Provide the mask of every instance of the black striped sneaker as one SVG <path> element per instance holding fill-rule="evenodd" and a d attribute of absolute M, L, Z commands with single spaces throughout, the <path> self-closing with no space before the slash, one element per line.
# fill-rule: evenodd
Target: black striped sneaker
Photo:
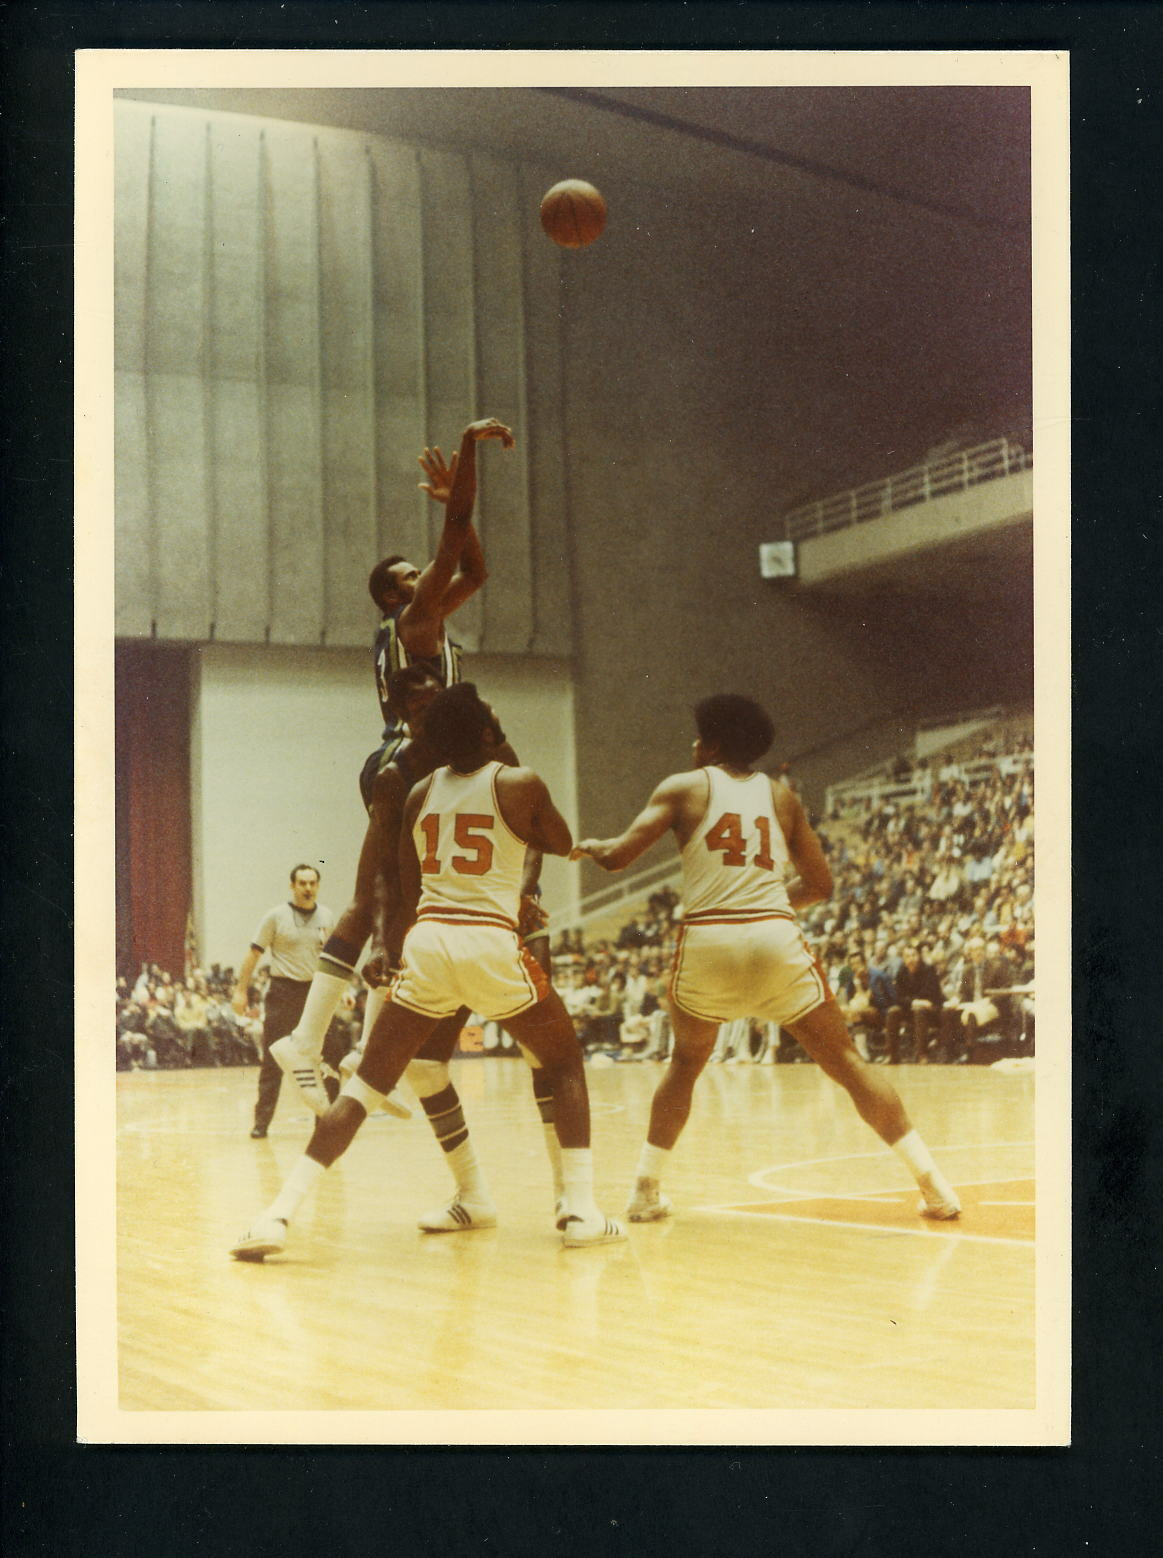
<path fill-rule="evenodd" d="M 266 1255 L 281 1253 L 285 1246 L 287 1234 L 287 1224 L 285 1220 L 264 1215 L 257 1218 L 246 1233 L 231 1247 L 230 1254 L 235 1260 L 262 1261 Z"/>
<path fill-rule="evenodd" d="M 296 1042 L 293 1035 L 288 1035 L 271 1044 L 269 1053 L 297 1089 L 304 1100 L 316 1115 L 323 1116 L 331 1106 L 325 1089 L 320 1058 L 311 1056 L 302 1050 Z"/>
<path fill-rule="evenodd" d="M 417 1225 L 420 1230 L 428 1232 L 450 1232 L 495 1227 L 497 1222 L 496 1207 L 490 1201 L 470 1200 L 458 1195 L 446 1205 L 421 1216 Z"/>
<path fill-rule="evenodd" d="M 562 1245 L 567 1248 L 586 1247 L 620 1241 L 626 1239 L 626 1231 L 621 1223 L 599 1212 L 596 1216 L 584 1219 L 574 1214 L 567 1217 Z"/>

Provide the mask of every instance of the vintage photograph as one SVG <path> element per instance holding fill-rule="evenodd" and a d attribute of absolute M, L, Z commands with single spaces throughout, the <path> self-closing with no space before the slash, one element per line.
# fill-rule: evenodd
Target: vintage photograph
<path fill-rule="evenodd" d="M 1063 1444 L 1069 1440 L 1068 361 L 1066 58 L 1046 52 L 669 55 L 95 52 L 78 55 L 78 644 L 94 672 L 78 718 L 78 842 L 107 913 L 78 931 L 79 1435 L 89 1441 L 599 1444 Z"/>

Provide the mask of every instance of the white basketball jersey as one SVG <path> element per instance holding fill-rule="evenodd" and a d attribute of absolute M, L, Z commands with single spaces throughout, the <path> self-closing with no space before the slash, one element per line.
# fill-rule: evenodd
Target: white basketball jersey
<path fill-rule="evenodd" d="M 776 813 L 770 777 L 758 772 L 743 778 L 732 777 L 715 765 L 705 768 L 711 788 L 706 813 L 682 851 L 684 924 L 710 920 L 740 920 L 792 914 L 785 881 L 792 872 L 785 837 Z"/>
<path fill-rule="evenodd" d="M 512 928 L 517 925 L 522 874 L 527 846 L 506 826 L 497 800 L 495 780 L 503 764 L 494 761 L 469 775 L 460 775 L 447 766 L 434 771 L 412 830 L 421 869 L 421 896 L 417 916 L 461 920 L 470 923 L 501 923 Z"/>

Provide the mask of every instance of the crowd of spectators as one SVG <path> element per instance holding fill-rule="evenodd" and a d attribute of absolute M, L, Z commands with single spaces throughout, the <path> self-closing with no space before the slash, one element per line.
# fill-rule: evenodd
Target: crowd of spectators
<path fill-rule="evenodd" d="M 257 1064 L 261 1061 L 262 1003 L 269 977 L 265 966 L 259 969 L 249 989 L 247 1012 L 236 1014 L 231 1003 L 236 971 L 213 964 L 208 971 L 194 966 L 184 978 L 177 978 L 148 962 L 131 985 L 127 978 L 118 978 L 116 993 L 116 1065 L 118 1070 L 144 1070 Z M 339 1012 L 339 1020 L 350 1025 L 355 1043 L 361 1027 L 364 992 L 353 987 Z"/>
<path fill-rule="evenodd" d="M 1029 741 L 991 739 L 960 759 L 915 765 L 902 759 L 885 771 L 903 790 L 888 784 L 833 809 L 818 826 L 835 885 L 829 899 L 802 912 L 801 921 L 864 1057 L 877 1063 L 984 1062 L 1032 1054 L 1034 1031 L 1034 770 Z M 655 891 L 612 937 L 588 940 L 580 930 L 565 931 L 553 947 L 554 978 L 591 1062 L 664 1058 L 672 1040 L 664 999 L 682 912 L 677 893 L 668 885 Z M 261 1004 L 266 975 L 260 968 L 243 1017 L 230 1008 L 235 973 L 216 964 L 178 980 L 150 964 L 133 983 L 117 980 L 117 1069 L 255 1064 L 261 1056 Z M 807 1059 L 796 1042 L 773 1024 L 738 1022 L 723 1025 L 713 1059 L 717 1062 L 793 1062 Z M 364 992 L 353 987 L 340 1012 L 354 1044 L 360 1034 Z M 483 1053 L 517 1053 L 516 1047 L 495 1024 L 484 1024 Z"/>
<path fill-rule="evenodd" d="M 1034 957 L 1033 894 L 1034 768 L 1030 741 L 1022 735 L 1010 741 L 991 737 L 957 759 L 915 764 L 903 757 L 886 768 L 887 783 L 816 823 L 835 879 L 831 898 L 801 913 L 801 921 L 865 1058 L 881 1063 L 989 1061 L 1032 1054 Z M 587 1051 L 620 1060 L 666 1055 L 671 1035 L 661 1003 L 682 909 L 672 893 L 653 895 L 645 921 L 635 919 L 616 939 L 585 944 L 578 931 L 563 936 L 554 949 L 554 975 Z M 718 1061 L 790 1062 L 807 1058 L 792 1038 L 771 1024 L 725 1023 L 713 1058 Z"/>

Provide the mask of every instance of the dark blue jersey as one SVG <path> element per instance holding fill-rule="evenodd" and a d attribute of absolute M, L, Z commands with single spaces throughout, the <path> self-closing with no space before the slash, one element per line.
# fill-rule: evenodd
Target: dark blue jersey
<path fill-rule="evenodd" d="M 408 665 L 418 665 L 429 671 L 445 688 L 460 680 L 461 647 L 445 635 L 439 653 L 429 656 L 412 655 L 405 648 L 398 635 L 398 619 L 404 608 L 403 604 L 382 617 L 373 645 L 376 685 L 384 726 L 383 740 L 387 741 L 400 733 L 401 723 L 391 711 L 388 702 L 388 682 L 394 672 Z"/>

